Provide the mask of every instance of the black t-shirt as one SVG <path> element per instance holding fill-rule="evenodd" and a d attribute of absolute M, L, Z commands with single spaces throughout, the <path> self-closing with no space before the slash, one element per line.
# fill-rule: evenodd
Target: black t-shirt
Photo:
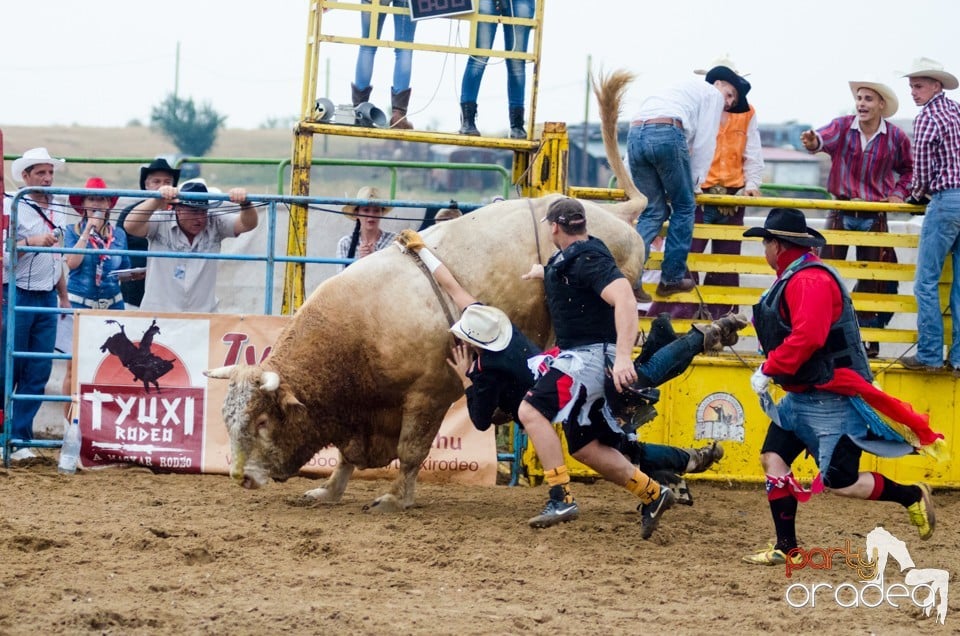
<path fill-rule="evenodd" d="M 512 330 L 512 338 L 506 348 L 498 352 L 481 350 L 476 361 L 467 374 L 473 385 L 466 390 L 469 415 L 477 430 L 486 430 L 491 424 L 494 412 L 498 408 L 505 413 L 515 418 L 521 401 L 526 393 L 534 385 L 534 377 L 527 364 L 527 359 L 543 352 L 513 325 Z"/>
<path fill-rule="evenodd" d="M 145 290 L 145 279 L 134 281 L 124 281 L 120 283 L 122 293 L 125 303 L 140 306 Z M 148 240 L 143 237 L 134 236 L 127 234 L 128 249 L 147 252 L 148 248 Z M 138 205 L 145 200 L 140 200 L 124 208 L 117 221 L 117 226 L 122 228 L 128 214 Z M 146 257 L 130 256 L 130 267 L 135 268 L 145 267 L 147 263 Z"/>
<path fill-rule="evenodd" d="M 601 298 L 601 293 L 611 282 L 624 277 L 606 246 L 600 239 L 591 236 L 585 240 L 576 242 L 551 257 L 545 269 L 545 285 L 548 306 L 557 338 L 557 345 L 562 349 L 598 343 L 615 343 L 617 336 L 613 307 Z"/>

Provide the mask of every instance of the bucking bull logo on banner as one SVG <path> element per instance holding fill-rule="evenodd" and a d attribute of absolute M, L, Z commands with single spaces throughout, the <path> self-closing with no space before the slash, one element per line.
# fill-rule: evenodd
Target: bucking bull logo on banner
<path fill-rule="evenodd" d="M 155 319 L 146 331 L 138 344 L 131 342 L 125 332 L 124 325 L 118 321 L 112 320 L 105 320 L 107 324 L 118 324 L 120 331 L 106 339 L 100 348 L 101 352 L 109 352 L 117 357 L 125 368 L 130 371 L 134 379 L 142 382 L 145 392 L 150 393 L 149 385 L 153 384 L 159 393 L 158 379 L 173 369 L 173 360 L 166 360 L 150 351 L 154 336 L 160 332 Z"/>
<path fill-rule="evenodd" d="M 202 468 L 204 385 L 196 380 L 206 365 L 208 327 L 205 321 L 166 319 L 163 324 L 164 342 L 160 342 L 161 330 L 156 319 L 130 317 L 122 322 L 101 316 L 81 317 L 76 349 L 83 464 L 89 466 L 130 463 L 185 472 L 200 472 Z M 127 334 L 141 333 L 139 341 L 132 340 Z"/>

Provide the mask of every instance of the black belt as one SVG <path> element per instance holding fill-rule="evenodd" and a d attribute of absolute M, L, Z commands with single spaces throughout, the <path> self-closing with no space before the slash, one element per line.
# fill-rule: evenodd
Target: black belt
<path fill-rule="evenodd" d="M 17 286 L 17 293 L 20 294 L 41 295 L 45 295 L 50 293 L 54 291 L 54 289 L 42 290 L 36 290 L 20 288 L 21 287 Z"/>

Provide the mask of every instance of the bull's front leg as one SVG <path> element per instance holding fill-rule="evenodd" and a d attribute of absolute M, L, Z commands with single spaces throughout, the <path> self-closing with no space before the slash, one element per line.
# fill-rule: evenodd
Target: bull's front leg
<path fill-rule="evenodd" d="M 416 481 L 421 465 L 428 455 L 432 444 L 439 430 L 446 408 L 441 405 L 432 405 L 433 409 L 405 409 L 402 418 L 402 425 L 397 450 L 400 473 L 393 483 L 390 492 L 377 498 L 370 508 L 371 511 L 384 512 L 400 512 L 415 505 Z"/>
<path fill-rule="evenodd" d="M 322 503 L 335 503 L 339 502 L 355 469 L 355 465 L 346 460 L 341 452 L 339 456 L 338 464 L 323 486 L 306 492 L 304 496 L 309 499 Z"/>

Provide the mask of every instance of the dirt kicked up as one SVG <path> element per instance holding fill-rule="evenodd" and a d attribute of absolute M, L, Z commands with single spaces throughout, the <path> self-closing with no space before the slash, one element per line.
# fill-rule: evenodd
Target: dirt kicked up
<path fill-rule="evenodd" d="M 71 477 L 59 476 L 52 456 L 0 473 L 0 634 L 261 634 L 265 633 L 438 634 L 674 633 L 679 634 L 823 633 L 828 634 L 955 633 L 960 627 L 958 604 L 949 602 L 943 627 L 906 597 L 880 599 L 876 591 L 864 592 L 859 607 L 841 608 L 833 592 L 847 583 L 839 601 L 849 606 L 863 584 L 837 551 L 828 570 L 813 548 L 863 551 L 867 534 L 879 524 L 904 543 L 917 567 L 946 569 L 954 583 L 960 570 L 960 496 L 953 492 L 936 492 L 938 530 L 930 541 L 920 542 L 902 507 L 821 496 L 800 507 L 797 531 L 810 556 L 808 568 L 794 568 L 788 580 L 784 567 L 751 566 L 740 562 L 742 554 L 764 547 L 774 536 L 761 486 L 691 482 L 695 506 L 671 509 L 650 541 L 641 541 L 634 498 L 608 483 L 574 484 L 582 515 L 578 521 L 538 532 L 527 527 L 524 520 L 539 511 L 547 495 L 546 488 L 473 487 L 420 483 L 417 508 L 391 517 L 362 511 L 386 482 L 352 481 L 341 504 L 322 508 L 307 506 L 299 496 L 317 483 L 299 477 L 256 491 L 244 491 L 224 476 L 155 474 L 143 469 L 84 472 Z M 892 556 L 885 571 L 885 588 L 905 580 Z M 814 607 L 803 595 L 817 583 Z"/>

